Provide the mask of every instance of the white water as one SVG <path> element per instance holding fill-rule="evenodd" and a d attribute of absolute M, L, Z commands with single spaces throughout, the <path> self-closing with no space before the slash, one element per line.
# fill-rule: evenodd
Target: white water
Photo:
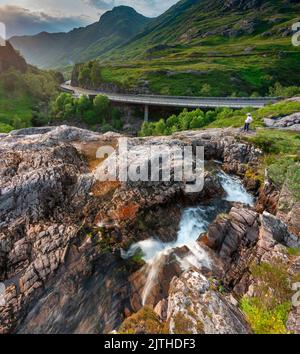
<path fill-rule="evenodd" d="M 164 243 L 156 239 L 150 239 L 139 242 L 131 246 L 127 252 L 123 252 L 123 258 L 131 258 L 138 250 L 142 250 L 143 254 L 143 258 L 147 265 L 142 269 L 147 275 L 146 283 L 143 290 L 142 297 L 143 306 L 145 305 L 152 289 L 157 279 L 159 272 L 164 264 L 165 256 L 169 255 L 173 250 L 184 246 L 188 247 L 190 251 L 188 255 L 182 259 L 177 258 L 179 263 L 183 270 L 187 270 L 192 266 L 201 269 L 202 267 L 211 268 L 211 261 L 206 253 L 196 241 L 202 233 L 206 232 L 211 221 L 210 219 L 211 215 L 214 210 L 215 206 L 206 207 L 205 206 L 185 209 L 182 216 L 176 242 Z M 248 205 L 252 205 L 254 201 L 253 197 L 247 192 L 239 180 L 222 173 L 220 175 L 222 185 L 227 194 L 224 200 L 232 202 L 240 202 Z"/>
<path fill-rule="evenodd" d="M 242 184 L 240 180 L 236 177 L 229 176 L 223 172 L 220 172 L 219 174 L 221 181 L 221 183 L 227 195 L 225 199 L 226 201 L 233 202 L 239 202 L 248 205 L 253 205 L 254 203 L 254 197 L 248 193 Z"/>

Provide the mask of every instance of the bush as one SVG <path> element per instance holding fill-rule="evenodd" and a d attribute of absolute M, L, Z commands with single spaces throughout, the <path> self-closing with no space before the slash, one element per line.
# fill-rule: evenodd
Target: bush
<path fill-rule="evenodd" d="M 0 133 L 8 133 L 12 131 L 13 129 L 14 131 L 14 127 L 8 124 L 2 123 L 0 123 Z"/>
<path fill-rule="evenodd" d="M 84 95 L 79 98 L 73 98 L 71 94 L 65 93 L 60 93 L 51 105 L 51 110 L 53 118 L 57 120 L 70 120 L 76 118 L 80 119 L 88 125 L 90 126 L 94 126 L 98 124 L 102 124 L 102 130 L 111 130 L 115 129 L 120 130 L 123 128 L 120 111 L 116 108 L 111 107 L 109 100 L 106 96 L 100 95 L 96 96 L 93 101 Z M 106 123 L 108 121 L 112 124 Z"/>
<path fill-rule="evenodd" d="M 97 116 L 93 110 L 88 110 L 83 113 L 83 120 L 86 124 L 90 125 L 94 125 L 98 123 L 99 121 L 98 122 L 98 118 Z"/>
<path fill-rule="evenodd" d="M 108 116 L 110 112 L 110 102 L 107 96 L 99 95 L 97 95 L 94 99 L 93 103 L 94 111 L 97 115 L 101 116 L 103 121 L 108 118 Z"/>
<path fill-rule="evenodd" d="M 217 111 L 209 111 L 205 114 L 204 112 L 199 109 L 193 111 L 189 111 L 185 108 L 178 116 L 174 115 L 171 116 L 165 121 L 162 119 L 157 122 L 147 123 L 149 122 L 144 123 L 141 130 L 139 134 L 140 136 L 163 135 L 169 135 L 178 131 L 182 131 L 192 129 L 196 129 L 201 128 L 207 125 L 213 121 L 217 118 Z"/>
<path fill-rule="evenodd" d="M 294 86 L 284 87 L 279 83 L 278 82 L 273 86 L 275 87 L 270 88 L 269 95 L 275 97 L 280 97 L 287 98 L 295 96 L 300 94 L 300 87 Z"/>
<path fill-rule="evenodd" d="M 118 332 L 120 334 L 134 334 L 138 333 L 153 334 L 161 334 L 163 331 L 163 325 L 160 321 L 158 317 L 153 310 L 149 307 L 145 307 L 137 313 L 126 319 L 121 326 Z"/>
<path fill-rule="evenodd" d="M 243 298 L 241 301 L 241 309 L 245 314 L 247 319 L 253 330 L 256 334 L 287 334 L 286 324 L 291 306 L 289 302 L 284 303 L 275 307 L 275 308 L 269 310 L 264 308 L 260 304 L 260 298 Z"/>

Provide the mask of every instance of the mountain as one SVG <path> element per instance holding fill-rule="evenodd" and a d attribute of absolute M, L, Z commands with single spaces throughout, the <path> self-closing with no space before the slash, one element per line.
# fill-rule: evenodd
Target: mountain
<path fill-rule="evenodd" d="M 164 94 L 169 95 L 218 96 L 233 96 L 268 95 L 278 83 L 284 86 L 300 85 L 300 47 L 293 47 L 291 39 L 293 34 L 292 25 L 300 20 L 300 2 L 293 0 L 181 0 L 160 16 L 151 20 L 144 18 L 129 7 L 119 7 L 103 15 L 98 23 L 82 29 L 77 29 L 67 34 L 51 34 L 43 33 L 34 37 L 14 38 L 13 43 L 29 61 L 44 67 L 61 67 L 65 65 L 97 59 L 102 69 L 98 80 L 94 80 L 100 88 L 112 87 L 114 91 Z M 76 67 L 73 77 L 81 71 Z M 133 17 L 137 20 L 132 24 Z"/>
<path fill-rule="evenodd" d="M 284 37 L 291 36 L 291 20 L 299 17 L 300 5 L 298 1 L 292 0 L 279 1 L 263 0 L 194 0 L 181 0 L 166 12 L 149 23 L 145 30 L 135 37 L 129 44 L 124 46 L 127 52 L 131 50 L 135 56 L 138 54 L 152 53 L 158 50 L 167 49 L 166 45 L 176 46 L 181 45 L 192 47 L 198 44 L 202 39 L 208 39 L 215 40 L 217 35 L 223 37 L 224 42 L 230 38 L 233 42 L 238 41 L 240 37 L 250 36 L 275 37 L 279 36 Z"/>
<path fill-rule="evenodd" d="M 125 6 L 118 6 L 102 15 L 99 21 L 84 28 L 78 28 L 66 33 L 51 33 L 43 32 L 34 36 L 30 36 L 14 37 L 10 39 L 12 43 L 24 56 L 28 62 L 43 68 L 65 66 L 73 63 L 92 59 L 127 42 L 141 31 L 150 20 L 150 19 L 136 12 L 133 8 Z"/>
<path fill-rule="evenodd" d="M 23 57 L 19 55 L 20 54 L 16 52 L 12 46 L 9 41 L 6 41 L 6 46 L 1 46 L 0 44 L 0 72 L 1 74 L 4 70 L 5 71 L 11 67 L 13 67 L 19 70 L 19 71 L 24 72 L 27 70 L 27 66 L 26 62 Z"/>
<path fill-rule="evenodd" d="M 300 21 L 300 1 L 278 0 L 181 0 L 162 15 L 149 22 L 143 31 L 126 43 L 116 49 L 101 55 L 99 59 L 103 68 L 101 75 L 104 88 L 113 83 L 114 91 L 116 86 L 122 91 L 172 95 L 211 96 L 241 96 L 274 94 L 272 90 L 279 83 L 284 86 L 300 85 L 300 47 L 292 46 L 292 24 Z"/>

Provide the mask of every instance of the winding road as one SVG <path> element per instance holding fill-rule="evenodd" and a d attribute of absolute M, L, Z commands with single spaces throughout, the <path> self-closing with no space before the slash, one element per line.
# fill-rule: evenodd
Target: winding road
<path fill-rule="evenodd" d="M 198 97 L 189 97 L 150 95 L 117 94 L 113 93 L 109 93 L 97 90 L 92 90 L 71 86 L 68 81 L 60 86 L 61 90 L 67 92 L 71 93 L 77 96 L 84 95 L 94 97 L 100 94 L 107 96 L 111 102 L 119 103 L 143 105 L 145 108 L 145 121 L 148 121 L 149 111 L 149 106 L 175 107 L 190 108 L 215 108 L 219 107 L 223 108 L 227 107 L 230 108 L 239 109 L 248 107 L 259 108 L 263 107 L 268 104 L 276 102 L 278 98 L 243 98 L 221 97 L 202 98 Z"/>

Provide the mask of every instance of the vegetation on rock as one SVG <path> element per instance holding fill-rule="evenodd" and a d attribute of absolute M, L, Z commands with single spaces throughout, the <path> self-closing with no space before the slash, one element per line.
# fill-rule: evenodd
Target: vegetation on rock
<path fill-rule="evenodd" d="M 271 263 L 262 263 L 251 268 L 251 273 L 254 278 L 256 284 L 254 288 L 255 294 L 254 298 L 245 296 L 241 301 L 241 308 L 245 314 L 254 332 L 258 334 L 287 334 L 286 325 L 287 319 L 292 306 L 291 299 L 293 294 L 290 285 L 293 281 L 291 278 L 285 265 L 278 261 L 275 261 Z"/>
<path fill-rule="evenodd" d="M 159 318 L 155 313 L 150 307 L 145 307 L 138 312 L 125 320 L 121 326 L 118 331 L 119 334 L 137 334 L 141 333 L 146 334 L 163 334 L 163 325 Z"/>

